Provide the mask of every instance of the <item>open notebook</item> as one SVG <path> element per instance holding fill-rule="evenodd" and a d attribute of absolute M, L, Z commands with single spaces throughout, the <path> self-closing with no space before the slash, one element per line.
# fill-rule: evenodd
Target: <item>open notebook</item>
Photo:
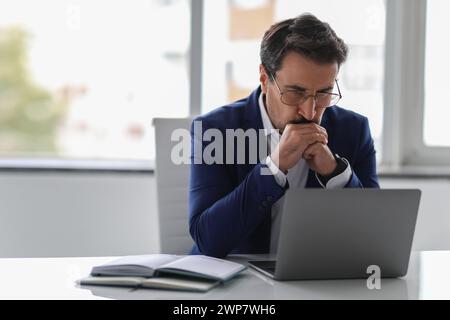
<path fill-rule="evenodd" d="M 199 255 L 184 256 L 160 254 L 152 254 L 154 255 L 131 256 L 123 257 L 106 264 L 94 267 L 91 272 L 90 276 L 79 281 L 80 285 L 104 285 L 138 287 L 200 291 L 207 291 L 220 283 L 228 280 L 246 268 L 244 265 L 225 260 Z"/>

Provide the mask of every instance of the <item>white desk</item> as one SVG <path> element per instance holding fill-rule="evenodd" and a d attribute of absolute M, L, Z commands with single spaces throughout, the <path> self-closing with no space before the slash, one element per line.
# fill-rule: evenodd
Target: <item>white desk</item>
<path fill-rule="evenodd" d="M 102 299 L 106 298 L 121 299 L 248 299 L 450 299 L 450 251 L 412 252 L 408 273 L 407 277 L 400 279 L 381 279 L 381 290 L 368 290 L 366 284 L 366 280 L 286 281 L 282 282 L 274 281 L 249 268 L 231 281 L 206 293 L 196 293 L 160 290 L 119 288 L 94 286 L 79 287 L 75 284 L 76 280 L 88 274 L 92 266 L 109 261 L 115 257 L 89 258 L 44 258 L 0 259 L 0 299 Z M 241 256 L 233 260 L 246 261 L 247 257 L 256 256 Z"/>

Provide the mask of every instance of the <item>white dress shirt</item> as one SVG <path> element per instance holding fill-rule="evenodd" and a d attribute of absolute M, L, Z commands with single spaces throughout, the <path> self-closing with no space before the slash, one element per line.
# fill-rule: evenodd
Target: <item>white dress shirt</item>
<path fill-rule="evenodd" d="M 298 163 L 293 167 L 289 169 L 287 174 L 283 174 L 269 156 L 264 160 L 279 185 L 283 187 L 289 182 L 289 188 L 304 188 L 307 182 L 309 167 L 304 159 L 300 159 Z M 266 111 L 262 93 L 259 97 L 259 105 L 263 126 L 268 142 L 269 153 L 276 148 L 280 139 L 280 135 L 279 131 L 275 129 Z M 271 231 L 270 254 L 275 254 L 277 250 L 282 208 L 284 200 L 284 195 L 272 207 L 271 214 L 272 218 Z M 347 159 L 342 159 L 347 163 L 347 167 L 345 171 L 329 180 L 325 187 L 318 178 L 316 172 L 316 178 L 322 187 L 329 189 L 342 188 L 347 184 L 351 177 L 352 171 Z"/>

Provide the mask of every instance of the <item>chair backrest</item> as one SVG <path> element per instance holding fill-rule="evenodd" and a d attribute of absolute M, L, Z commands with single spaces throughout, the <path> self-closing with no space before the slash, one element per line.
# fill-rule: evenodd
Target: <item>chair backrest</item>
<path fill-rule="evenodd" d="M 188 254 L 194 242 L 190 236 L 188 222 L 188 198 L 189 168 L 189 164 L 176 164 L 171 157 L 173 147 L 181 142 L 171 140 L 173 132 L 178 129 L 188 130 L 184 133 L 188 133 L 192 119 L 188 118 L 154 118 L 153 123 L 155 128 L 156 156 L 155 169 L 157 189 L 160 250 L 161 253 L 179 254 Z M 190 147 L 190 139 L 188 144 Z"/>

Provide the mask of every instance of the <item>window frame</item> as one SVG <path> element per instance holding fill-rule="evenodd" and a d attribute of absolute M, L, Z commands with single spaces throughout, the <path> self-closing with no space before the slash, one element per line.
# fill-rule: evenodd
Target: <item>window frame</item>
<path fill-rule="evenodd" d="M 425 67 L 427 0 L 386 0 L 386 11 L 385 68 L 384 101 L 383 136 L 383 155 L 380 166 L 380 172 L 395 173 L 402 175 L 443 175 L 447 176 L 450 168 L 450 147 L 438 147 L 426 146 L 423 139 L 425 98 Z"/>

